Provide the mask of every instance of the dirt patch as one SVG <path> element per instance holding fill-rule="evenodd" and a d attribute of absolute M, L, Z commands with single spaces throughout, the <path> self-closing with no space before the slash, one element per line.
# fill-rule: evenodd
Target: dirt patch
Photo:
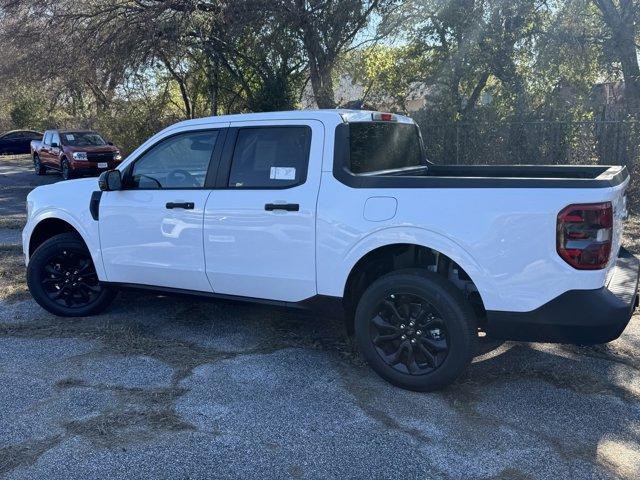
<path fill-rule="evenodd" d="M 174 384 L 190 375 L 194 368 L 207 363 L 212 363 L 245 355 L 268 354 L 284 348 L 309 348 L 330 351 L 347 360 L 357 355 L 350 341 L 338 324 L 315 320 L 322 329 L 333 334 L 325 336 L 314 329 L 308 330 L 309 324 L 297 318 L 297 322 L 291 321 L 291 327 L 286 335 L 277 333 L 282 326 L 283 317 L 276 320 L 264 315 L 264 334 L 260 345 L 240 351 L 225 351 L 203 346 L 183 340 L 156 336 L 152 329 L 130 323 L 125 319 L 115 322 L 92 323 L 84 319 L 55 319 L 51 321 L 25 324 L 0 324 L 0 337 L 39 339 L 52 338 L 70 338 L 99 341 L 102 347 L 89 354 L 93 356 L 110 355 L 133 356 L 143 356 L 152 358 L 168 365 L 174 369 Z M 205 307 L 207 303 L 203 302 L 199 305 Z M 72 386 L 60 384 L 59 387 Z"/>
<path fill-rule="evenodd" d="M 518 470 L 509 468 L 503 470 L 498 474 L 486 480 L 529 480 L 535 478 Z"/>
<path fill-rule="evenodd" d="M 29 298 L 29 293 L 26 284 L 24 258 L 21 247 L 17 246 L 2 246 L 0 250 L 0 300 L 10 302 L 22 300 Z"/>
<path fill-rule="evenodd" d="M 67 379 L 57 383 L 57 388 L 86 388 L 112 392 L 118 401 L 112 406 L 98 415 L 86 419 L 73 421 L 63 424 L 69 436 L 83 436 L 97 446 L 109 448 L 116 447 L 122 447 L 130 443 L 146 441 L 164 433 L 170 433 L 184 431 L 195 431 L 195 426 L 181 420 L 175 410 L 175 401 L 186 392 L 186 389 L 175 387 L 151 389 L 127 388 L 121 386 L 91 385 L 77 379 Z"/>
<path fill-rule="evenodd" d="M 0 229 L 11 229 L 22 230 L 26 222 L 26 215 L 16 214 L 12 215 L 6 215 L 0 216 Z"/>
<path fill-rule="evenodd" d="M 464 409 L 473 408 L 476 392 L 489 384 L 521 379 L 540 380 L 560 389 L 566 389 L 581 395 L 594 395 L 605 394 L 613 396 L 632 405 L 640 401 L 640 394 L 633 389 L 612 383 L 609 379 L 589 370 L 583 369 L 580 361 L 565 358 L 560 362 L 543 350 L 532 348 L 528 344 L 511 342 L 510 347 L 502 356 L 502 361 L 490 361 L 474 362 L 453 385 L 444 390 L 444 396 L 450 395 L 452 400 L 457 401 L 461 398 L 465 398 Z M 593 349 L 597 352 L 597 347 L 582 347 L 570 345 L 563 345 L 555 347 L 581 356 Z M 603 360 L 620 363 L 618 356 L 603 347 L 598 354 L 586 355 Z M 625 362 L 631 369 L 636 367 Z M 503 361 L 508 357 L 509 362 Z"/>
<path fill-rule="evenodd" d="M 34 464 L 38 459 L 42 455 L 59 444 L 63 438 L 62 436 L 55 436 L 48 438 L 35 440 L 31 440 L 21 443 L 2 448 L 0 448 L 0 476 L 5 474 L 18 467 L 25 467 Z"/>
<path fill-rule="evenodd" d="M 387 413 L 376 406 L 376 399 L 379 393 L 375 388 L 361 385 L 358 380 L 358 371 L 352 367 L 344 365 L 338 365 L 338 372 L 340 373 L 344 387 L 352 396 L 355 405 L 367 416 L 387 429 L 399 432 L 410 436 L 421 443 L 431 443 L 432 439 L 428 437 L 416 428 L 408 427 L 404 425 Z"/>
<path fill-rule="evenodd" d="M 259 345 L 238 351 L 230 351 L 199 345 L 189 341 L 158 336 L 153 326 L 148 327 L 133 323 L 127 318 L 116 320 L 108 317 L 99 322 L 93 322 L 89 319 L 65 319 L 55 318 L 23 324 L 0 324 L 0 337 L 34 339 L 69 338 L 99 342 L 94 349 L 74 358 L 78 363 L 86 359 L 99 359 L 115 355 L 123 357 L 148 357 L 170 366 L 173 372 L 169 386 L 162 388 L 131 388 L 123 386 L 91 383 L 71 376 L 57 381 L 54 387 L 59 390 L 84 389 L 110 393 L 115 400 L 107 408 L 88 418 L 68 421 L 61 425 L 66 431 L 64 438 L 82 436 L 98 447 L 111 448 L 125 448 L 128 444 L 150 441 L 160 436 L 195 430 L 194 426 L 180 419 L 176 409 L 176 401 L 187 392 L 180 385 L 181 380 L 191 375 L 194 369 L 201 365 L 244 356 L 272 353 L 282 349 L 294 347 L 329 350 L 343 359 L 351 357 L 340 353 L 348 343 L 340 329 L 318 322 L 318 328 L 312 328 L 298 317 L 297 322 L 285 315 L 269 315 L 267 310 L 260 315 L 264 320 L 265 334 Z M 195 317 L 208 322 L 204 313 L 208 302 L 197 302 L 191 306 Z M 246 307 L 245 313 L 251 316 L 254 309 Z M 332 335 L 319 330 L 333 330 Z M 290 325 L 288 334 L 281 333 L 286 329 Z"/>

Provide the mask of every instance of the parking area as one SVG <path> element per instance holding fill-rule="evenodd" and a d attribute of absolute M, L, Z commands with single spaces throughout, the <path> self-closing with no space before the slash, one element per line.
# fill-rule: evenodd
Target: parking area
<path fill-rule="evenodd" d="M 443 392 L 426 394 L 403 391 L 384 382 L 363 364 L 339 321 L 275 308 L 123 292 L 104 315 L 77 319 L 57 318 L 43 311 L 27 294 L 21 250 L 17 243 L 24 218 L 24 197 L 36 185 L 61 180 L 58 175 L 35 176 L 28 157 L 0 157 L 0 477 L 13 479 L 122 478 L 445 478 L 495 479 L 564 478 L 596 479 L 640 478 L 640 316 L 636 315 L 620 339 L 604 346 L 579 346 L 483 342 L 473 364 L 460 380 Z M 636 216 L 631 222 L 627 244 L 637 255 L 640 224 Z"/>

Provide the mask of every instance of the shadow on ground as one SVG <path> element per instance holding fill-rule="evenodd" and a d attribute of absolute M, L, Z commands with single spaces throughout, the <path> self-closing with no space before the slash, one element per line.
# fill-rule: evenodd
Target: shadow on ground
<path fill-rule="evenodd" d="M 0 382 L 11 387 L 0 398 L 0 472 L 9 478 L 78 476 L 88 464 L 99 476 L 117 475 L 122 465 L 134 476 L 149 478 L 161 473 L 199 477 L 215 471 L 221 477 L 251 476 L 268 471 L 276 476 L 385 476 L 397 474 L 438 478 L 633 478 L 638 474 L 640 413 L 637 348 L 639 343 L 637 319 L 622 339 L 603 347 L 546 346 L 520 343 L 488 344 L 463 377 L 446 391 L 430 395 L 397 390 L 376 377 L 361 361 L 339 321 L 257 306 L 124 293 L 106 315 L 82 319 L 62 319 L 45 314 L 30 300 L 3 304 L 0 320 Z M 160 455 L 168 448 L 171 452 L 167 459 Z M 407 451 L 415 457 L 407 463 Z"/>

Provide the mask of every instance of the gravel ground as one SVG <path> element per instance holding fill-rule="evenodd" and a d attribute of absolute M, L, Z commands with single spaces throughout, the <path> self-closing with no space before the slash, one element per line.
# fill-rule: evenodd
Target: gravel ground
<path fill-rule="evenodd" d="M 373 478 L 396 477 L 499 479 L 562 478 L 640 478 L 640 318 L 636 315 L 620 339 L 604 346 L 586 347 L 509 342 L 501 344 L 482 343 L 478 356 L 462 379 L 441 393 L 421 394 L 399 390 L 384 382 L 362 364 L 340 322 L 294 312 L 249 305 L 123 293 L 104 316 L 67 320 L 44 313 L 27 294 L 20 247 L 9 245 L 0 249 L 0 477 L 15 479 L 120 478 Z M 26 193 L 36 181 L 56 181 L 58 176 L 36 178 L 29 170 L 28 159 L 13 158 L 0 168 L 0 216 L 11 215 L 0 229 L 13 230 L 20 221 Z M 633 217 L 625 244 L 640 254 L 640 220 Z"/>

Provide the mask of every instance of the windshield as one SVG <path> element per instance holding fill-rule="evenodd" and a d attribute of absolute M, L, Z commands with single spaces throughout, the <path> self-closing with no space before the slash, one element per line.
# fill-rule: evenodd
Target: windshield
<path fill-rule="evenodd" d="M 426 165 L 423 154 L 419 131 L 417 125 L 408 123 L 382 122 L 352 122 L 350 126 L 350 170 L 354 173 L 362 173 Z"/>
<path fill-rule="evenodd" d="M 62 144 L 64 145 L 80 147 L 95 146 L 104 146 L 108 144 L 98 133 L 92 132 L 70 132 L 61 134 Z"/>

